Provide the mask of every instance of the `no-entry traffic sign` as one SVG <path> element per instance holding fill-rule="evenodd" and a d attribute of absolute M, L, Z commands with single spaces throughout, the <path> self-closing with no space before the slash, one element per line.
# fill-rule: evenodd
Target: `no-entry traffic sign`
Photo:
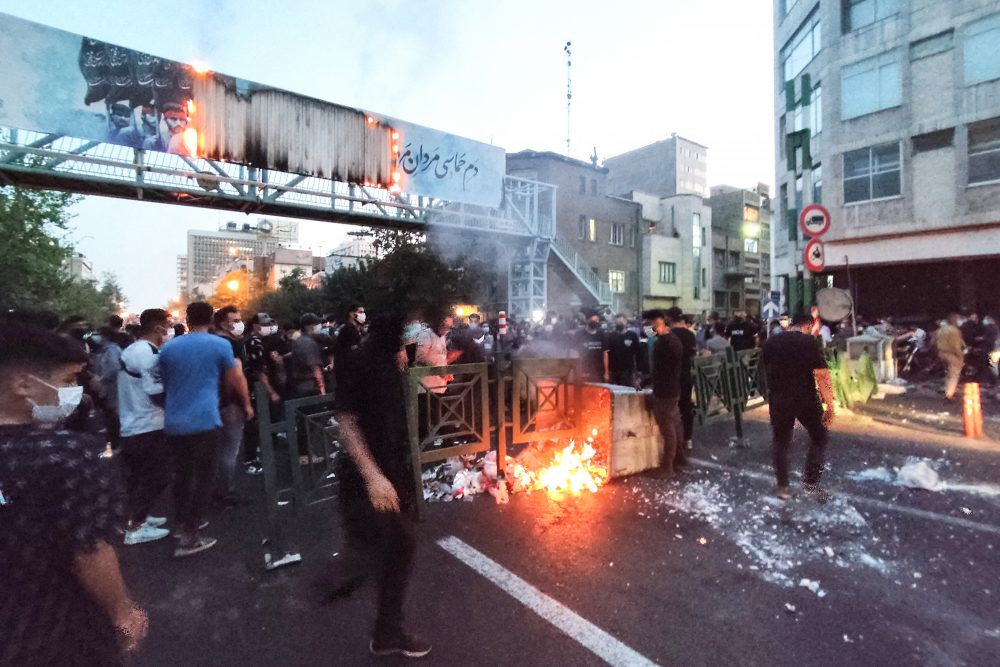
<path fill-rule="evenodd" d="M 802 210 L 799 220 L 800 228 L 806 236 L 813 238 L 818 238 L 827 232 L 830 226 L 830 213 L 826 208 L 818 204 L 811 204 Z"/>
<path fill-rule="evenodd" d="M 810 271 L 815 273 L 824 271 L 825 265 L 825 249 L 823 243 L 818 239 L 812 239 L 806 246 L 804 254 L 804 261 L 806 268 Z"/>

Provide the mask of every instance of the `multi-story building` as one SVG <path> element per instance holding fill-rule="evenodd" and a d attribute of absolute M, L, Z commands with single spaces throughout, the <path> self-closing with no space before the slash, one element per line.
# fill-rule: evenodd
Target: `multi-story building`
<path fill-rule="evenodd" d="M 216 232 L 196 230 L 188 230 L 187 257 L 187 290 L 185 294 L 190 298 L 196 288 L 204 290 L 203 286 L 213 284 L 219 274 L 236 259 L 268 256 L 277 249 L 298 243 L 298 223 L 293 221 L 274 221 L 264 218 L 255 224 L 230 222 L 225 224 Z"/>
<path fill-rule="evenodd" d="M 704 197 L 708 195 L 707 176 L 707 147 L 674 134 L 670 138 L 606 159 L 603 164 L 609 171 L 607 182 L 607 193 L 622 195 L 634 190 L 660 197 L 666 197 L 678 194 L 692 194 Z"/>
<path fill-rule="evenodd" d="M 642 208 L 636 202 L 608 194 L 608 168 L 549 152 L 527 151 L 507 155 L 507 174 L 556 186 L 555 237 L 551 245 L 546 279 L 548 309 L 555 310 L 602 305 L 630 314 L 638 313 L 640 306 L 639 262 L 641 247 L 638 241 Z"/>
<path fill-rule="evenodd" d="M 373 259 L 377 257 L 377 253 L 370 238 L 358 236 L 353 236 L 329 252 L 326 257 L 325 272 L 331 274 L 338 269 L 357 266 L 362 259 Z"/>
<path fill-rule="evenodd" d="M 253 273 L 261 277 L 266 288 L 274 291 L 279 288 L 281 280 L 297 270 L 301 273 L 304 280 L 310 279 L 314 273 L 321 271 L 325 268 L 325 258 L 313 256 L 310 250 L 279 248 L 265 257 L 255 258 L 252 263 Z"/>
<path fill-rule="evenodd" d="M 93 262 L 80 252 L 75 252 L 65 260 L 64 265 L 66 272 L 73 278 L 83 281 L 96 281 L 93 268 Z"/>
<path fill-rule="evenodd" d="M 771 290 L 771 217 L 769 192 L 766 185 L 760 183 L 754 191 L 724 185 L 712 187 L 709 202 L 711 209 L 711 227 L 712 309 L 727 317 L 739 310 L 744 310 L 753 315 L 760 315 L 762 302 Z"/>
<path fill-rule="evenodd" d="M 712 211 L 700 195 L 682 194 L 666 197 L 660 197 L 632 190 L 628 197 L 642 206 L 643 227 L 641 237 L 641 265 L 640 272 L 642 309 L 680 307 L 684 312 L 699 315 L 711 307 L 712 268 L 706 256 L 712 224 Z"/>
<path fill-rule="evenodd" d="M 1000 311 L 1000 293 L 994 288 L 1000 269 L 1000 56 L 1000 7 L 995 0 L 932 1 L 928 0 L 777 0 L 775 4 L 777 199 L 778 216 L 774 232 L 774 274 L 791 312 L 809 306 L 814 288 L 831 284 L 852 289 L 859 314 L 937 317 L 958 306 Z M 826 269 L 817 277 L 803 271 L 804 238 L 796 222 L 804 205 L 819 202 L 831 212 L 831 227 L 823 237 Z"/>
<path fill-rule="evenodd" d="M 182 254 L 177 256 L 176 267 L 176 276 L 178 289 L 177 291 L 178 295 L 184 296 L 189 294 L 188 279 L 188 269 L 187 256 Z"/>

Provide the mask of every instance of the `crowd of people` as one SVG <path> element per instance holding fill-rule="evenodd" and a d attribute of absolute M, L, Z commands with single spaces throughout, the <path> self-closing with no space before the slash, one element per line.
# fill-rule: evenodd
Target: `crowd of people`
<path fill-rule="evenodd" d="M 695 357 L 760 347 L 768 379 L 777 496 L 789 499 L 788 449 L 795 420 L 807 429 L 811 443 L 804 476 L 806 492 L 824 497 L 819 482 L 834 402 L 822 346 L 842 344 L 856 329 L 847 321 L 830 327 L 814 313 L 767 325 L 741 311 L 726 321 L 713 312 L 699 322 L 677 308 L 644 311 L 640 319 L 586 308 L 566 316 L 551 312 L 531 321 L 484 321 L 479 315 L 423 317 L 414 313 L 380 313 L 370 322 L 363 304 L 352 304 L 340 318 L 304 313 L 297 322 L 279 323 L 262 311 L 245 318 L 237 307 L 190 303 L 183 324 L 162 308 L 143 311 L 134 323 L 113 317 L 95 331 L 85 320 L 13 313 L 0 319 L 0 576 L 6 586 L 0 602 L 0 664 L 120 664 L 120 650 L 138 645 L 149 623 L 123 583 L 113 543 L 127 547 L 174 538 L 170 551 L 175 558 L 189 558 L 218 544 L 207 529 L 214 511 L 242 504 L 237 476 L 260 473 L 254 406 L 265 406 L 277 417 L 287 399 L 331 394 L 345 456 L 338 457 L 341 507 L 353 557 L 342 559 L 328 598 L 349 595 L 369 578 L 378 583 L 380 603 L 369 650 L 376 655 L 426 656 L 431 645 L 404 631 L 402 607 L 415 544 L 411 518 L 417 500 L 411 484 L 403 379 L 408 367 L 487 362 L 499 355 L 579 359 L 582 380 L 649 389 L 651 407 L 665 444 L 659 476 L 671 478 L 685 468 L 693 430 L 692 367 Z M 989 318 L 949 316 L 931 337 L 948 367 L 946 395 L 951 398 L 965 362 L 992 378 L 990 355 L 995 355 L 996 325 Z M 918 332 L 900 332 L 883 322 L 862 327 L 864 333 L 900 338 Z M 452 377 L 438 374 L 422 380 L 427 392 L 446 393 Z M 170 497 L 171 518 L 154 514 Z M 307 450 L 300 463 L 313 463 Z"/>

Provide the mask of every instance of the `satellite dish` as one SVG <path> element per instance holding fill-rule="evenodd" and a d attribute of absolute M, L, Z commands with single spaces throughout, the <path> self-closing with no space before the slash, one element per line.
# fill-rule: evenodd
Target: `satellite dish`
<path fill-rule="evenodd" d="M 835 288 L 825 288 L 817 292 L 816 297 L 816 301 L 819 312 L 820 318 L 826 321 L 836 322 L 848 317 L 851 313 L 853 309 L 853 301 L 849 293 L 843 289 Z"/>

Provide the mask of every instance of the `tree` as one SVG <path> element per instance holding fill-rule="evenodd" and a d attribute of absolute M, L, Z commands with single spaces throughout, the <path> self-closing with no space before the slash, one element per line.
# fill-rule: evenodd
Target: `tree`
<path fill-rule="evenodd" d="M 125 301 L 125 297 L 113 274 L 103 274 L 103 285 L 98 289 L 93 281 L 69 278 L 63 283 L 57 296 L 47 306 L 62 316 L 77 315 L 82 316 L 95 327 L 107 321 L 108 317 L 119 312 L 121 303 Z"/>
<path fill-rule="evenodd" d="M 65 231 L 71 216 L 67 209 L 79 199 L 69 193 L 11 187 L 0 188 L 0 271 L 0 305 L 8 309 L 34 309 L 53 308 L 70 281 L 63 266 L 71 254 L 71 248 L 61 242 L 58 234 Z"/>
<path fill-rule="evenodd" d="M 372 246 L 378 258 L 385 258 L 398 250 L 410 248 L 426 248 L 426 236 L 423 232 L 389 228 L 369 228 L 368 233 L 372 238 Z"/>

